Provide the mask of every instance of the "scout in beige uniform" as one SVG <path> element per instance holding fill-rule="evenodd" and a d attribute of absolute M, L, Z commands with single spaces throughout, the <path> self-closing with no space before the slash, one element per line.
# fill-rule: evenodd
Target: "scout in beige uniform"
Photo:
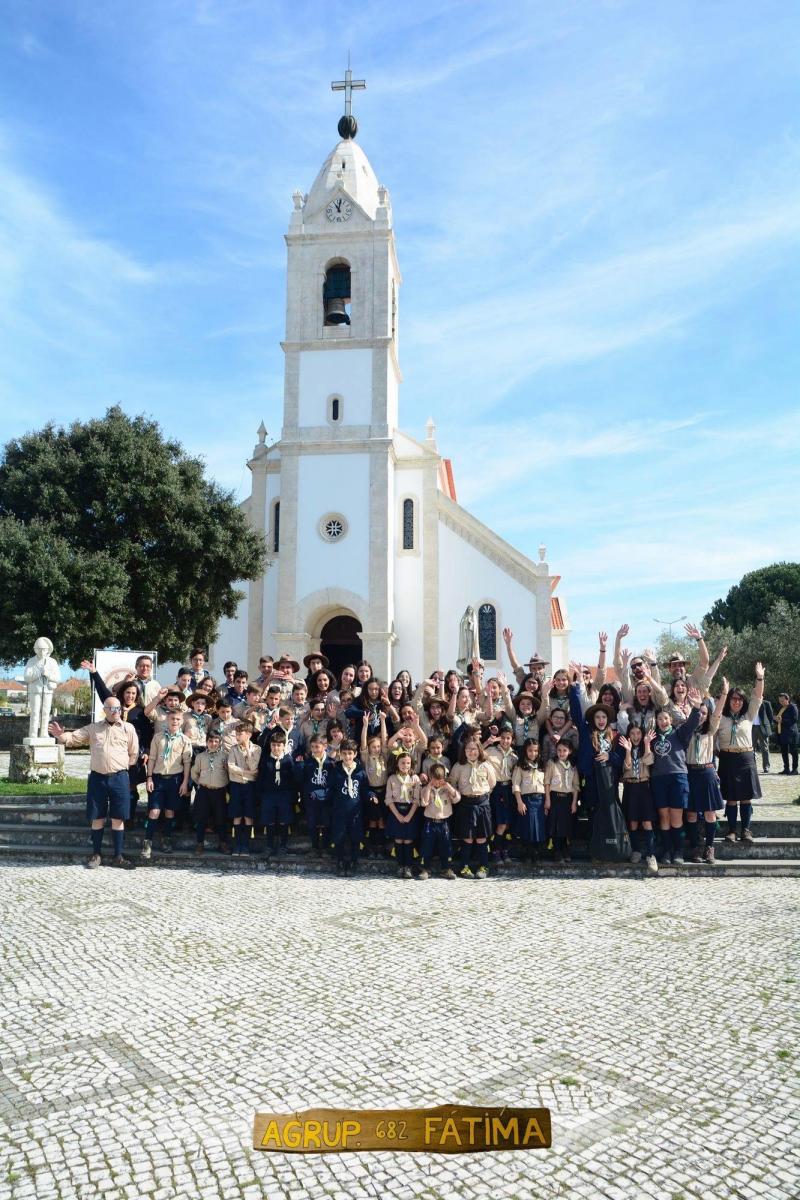
<path fill-rule="evenodd" d="M 434 855 L 438 854 L 442 870 L 446 879 L 456 879 L 452 866 L 450 822 L 453 812 L 453 805 L 461 800 L 457 790 L 446 781 L 446 769 L 441 763 L 434 763 L 430 769 L 430 780 L 422 790 L 421 803 L 423 810 L 423 826 L 421 840 L 421 851 L 422 867 L 417 878 L 423 880 L 428 879 Z"/>
<path fill-rule="evenodd" d="M 686 754 L 689 788 L 689 804 L 686 817 L 690 848 L 690 861 L 715 863 L 714 843 L 717 815 L 724 807 L 718 776 L 713 763 L 715 739 L 729 690 L 727 680 L 723 677 L 721 694 L 714 707 L 709 699 L 704 700 L 699 710 L 701 719 L 687 747 Z M 705 848 L 702 854 L 699 845 L 699 823 L 701 817 L 704 821 L 705 833 Z"/>
<path fill-rule="evenodd" d="M 725 841 L 736 841 L 737 804 L 741 814 L 741 841 L 752 842 L 750 826 L 753 799 L 760 798 L 762 794 L 758 777 L 752 741 L 752 724 L 762 703 L 764 690 L 764 668 L 758 661 L 755 666 L 755 683 L 749 703 L 742 689 L 735 688 L 728 692 L 721 717 L 717 737 L 719 756 L 719 776 L 722 797 L 725 801 L 728 826 Z"/>
<path fill-rule="evenodd" d="M 486 879 L 488 872 L 488 841 L 492 833 L 492 822 L 490 797 L 497 780 L 493 765 L 486 760 L 485 753 L 477 737 L 468 737 L 462 746 L 458 762 L 452 769 L 448 780 L 461 796 L 455 815 L 455 834 L 461 841 L 461 868 L 459 873 L 462 878 Z M 471 868 L 473 849 L 477 853 L 478 866 L 474 874 Z"/>
<path fill-rule="evenodd" d="M 512 794 L 518 815 L 513 823 L 522 844 L 523 857 L 535 862 L 539 848 L 546 841 L 546 827 L 544 809 L 544 772 L 540 764 L 538 742 L 530 736 L 520 748 L 518 762 L 513 769 L 511 781 Z"/>
<path fill-rule="evenodd" d="M 250 852 L 250 831 L 253 825 L 256 811 L 255 782 L 261 755 L 261 747 L 251 744 L 251 736 L 254 731 L 254 725 L 242 720 L 236 728 L 236 744 L 228 754 L 227 759 L 230 795 L 229 814 L 234 826 L 234 840 L 233 857 L 244 857 Z"/>
<path fill-rule="evenodd" d="M 569 855 L 566 848 L 572 833 L 572 820 L 577 811 L 577 804 L 579 789 L 579 776 L 577 768 L 569 762 L 570 746 L 561 740 L 556 747 L 556 758 L 546 763 L 544 779 L 545 789 L 545 814 L 549 819 L 549 834 L 553 841 L 555 862 L 569 861 Z"/>
<path fill-rule="evenodd" d="M 513 729 L 509 726 L 502 728 L 498 736 L 498 742 L 487 749 L 487 760 L 495 768 L 496 782 L 491 795 L 491 805 L 494 835 L 492 857 L 493 861 L 507 861 L 508 855 L 506 841 L 512 835 L 508 832 L 513 814 L 513 803 L 511 783 L 513 771 L 519 761 L 513 747 Z"/>
<path fill-rule="evenodd" d="M 151 744 L 147 767 L 147 790 L 151 795 L 140 857 L 147 860 L 151 857 L 153 836 L 163 808 L 166 821 L 166 834 L 162 841 L 162 851 L 169 853 L 172 849 L 171 837 L 181 797 L 188 797 L 192 749 L 191 743 L 181 730 L 183 715 L 178 711 L 172 711 L 166 717 L 166 728 L 155 734 Z"/>
<path fill-rule="evenodd" d="M 210 821 L 217 835 L 220 852 L 228 853 L 230 849 L 228 838 L 228 824 L 226 810 L 226 797 L 228 782 L 227 753 L 223 747 L 221 731 L 213 725 L 207 736 L 205 749 L 198 753 L 191 768 L 191 777 L 197 787 L 194 803 L 194 817 L 196 833 L 196 853 L 201 855 L 204 851 L 206 828 Z"/>
<path fill-rule="evenodd" d="M 132 863 L 123 857 L 124 823 L 130 813 L 130 796 L 129 768 L 137 762 L 139 750 L 138 737 L 132 724 L 121 722 L 121 702 L 113 695 L 104 700 L 104 719 L 90 724 L 72 732 L 66 732 L 56 721 L 49 724 L 49 734 L 66 747 L 90 747 L 90 771 L 87 783 L 87 817 L 91 824 L 92 853 L 85 865 L 92 870 L 102 865 L 101 852 L 103 832 L 107 817 L 111 817 L 114 854 L 111 866 L 124 868 L 133 867 Z"/>

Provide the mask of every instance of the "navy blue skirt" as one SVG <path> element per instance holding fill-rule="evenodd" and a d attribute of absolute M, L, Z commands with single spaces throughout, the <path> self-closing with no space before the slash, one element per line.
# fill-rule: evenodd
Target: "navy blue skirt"
<path fill-rule="evenodd" d="M 529 794 L 520 796 L 525 808 L 524 816 L 517 811 L 515 806 L 514 831 L 524 844 L 541 844 L 546 840 L 546 825 L 544 811 L 544 794 Z"/>
<path fill-rule="evenodd" d="M 655 808 L 651 789 L 648 781 L 625 781 L 623 788 L 623 809 L 627 823 L 653 822 L 655 818 Z"/>
<path fill-rule="evenodd" d="M 510 781 L 505 782 L 497 782 L 491 794 L 491 808 L 494 827 L 511 824 L 516 806 L 512 794 Z"/>
<path fill-rule="evenodd" d="M 690 766 L 688 775 L 690 796 L 689 809 L 700 815 L 710 811 L 720 811 L 726 806 L 722 796 L 719 781 L 716 771 L 712 765 L 708 764 L 702 767 Z"/>
<path fill-rule="evenodd" d="M 456 804 L 454 812 L 455 820 L 455 834 L 458 839 L 468 841 L 491 838 L 493 832 L 490 801 L 489 795 L 483 796 L 462 796 L 461 801 Z"/>
<path fill-rule="evenodd" d="M 719 777 L 722 796 L 727 803 L 748 802 L 755 798 L 761 798 L 762 794 L 756 766 L 755 757 L 752 751 L 742 752 L 719 751 Z"/>
<path fill-rule="evenodd" d="M 407 841 L 415 841 L 419 833 L 421 810 L 418 808 L 414 818 L 410 823 L 401 823 L 391 810 L 387 808 L 387 814 L 385 830 L 387 836 L 392 840 Z M 411 808 L 411 803 L 396 803 L 394 807 L 403 815 L 407 815 Z"/>

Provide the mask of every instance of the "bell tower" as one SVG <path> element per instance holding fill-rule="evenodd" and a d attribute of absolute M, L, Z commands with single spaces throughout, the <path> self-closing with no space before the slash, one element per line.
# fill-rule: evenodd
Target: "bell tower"
<path fill-rule="evenodd" d="M 306 196 L 296 190 L 287 235 L 287 289 L 283 426 L 280 441 L 280 553 L 278 557 L 277 623 L 273 627 L 276 647 L 302 657 L 317 640 L 326 621 L 347 615 L 360 623 L 363 654 L 385 678 L 389 674 L 393 633 L 393 438 L 398 422 L 399 369 L 397 316 L 400 282 L 388 189 L 380 184 L 367 157 L 355 140 L 359 128 L 352 112 L 352 92 L 367 86 L 348 71 L 331 88 L 345 93 L 345 111 L 338 124 L 339 137 Z"/>

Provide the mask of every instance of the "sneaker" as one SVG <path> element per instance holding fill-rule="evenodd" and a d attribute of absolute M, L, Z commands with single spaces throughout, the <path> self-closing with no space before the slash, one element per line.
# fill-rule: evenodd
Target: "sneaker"
<path fill-rule="evenodd" d="M 683 854 L 679 853 L 672 857 L 672 865 L 685 865 L 685 860 Z"/>
<path fill-rule="evenodd" d="M 642 853 L 636 850 L 632 852 L 629 861 L 633 864 L 637 864 L 641 862 L 642 858 Z"/>
<path fill-rule="evenodd" d="M 741 839 L 742 841 L 752 843 L 754 839 L 752 832 L 749 828 L 742 830 Z"/>
<path fill-rule="evenodd" d="M 98 869 L 102 864 L 102 860 L 100 854 L 93 854 L 89 856 L 86 862 L 86 869 Z"/>
<path fill-rule="evenodd" d="M 406 866 L 403 870 L 403 877 L 406 879 L 412 879 L 413 875 L 412 871 L 410 867 Z"/>
<path fill-rule="evenodd" d="M 172 842 L 170 838 L 163 838 L 161 845 L 161 851 L 168 854 L 172 853 L 173 849 Z"/>
<path fill-rule="evenodd" d="M 194 850 L 194 854 L 197 856 L 202 856 L 205 851 L 205 847 L 203 843 L 196 843 Z"/>
<path fill-rule="evenodd" d="M 145 839 L 143 841 L 140 853 L 140 857 L 145 861 L 150 860 L 152 852 L 152 840 Z"/>
<path fill-rule="evenodd" d="M 429 872 L 423 867 L 418 873 L 417 878 L 421 880 L 427 880 L 429 877 Z"/>
<path fill-rule="evenodd" d="M 713 846 L 711 846 L 706 848 L 704 856 L 704 861 L 710 865 L 715 865 L 716 860 L 715 857 L 715 850 Z"/>
<path fill-rule="evenodd" d="M 452 869 L 448 869 L 444 874 L 444 878 L 448 880 L 453 880 L 457 878 L 456 873 Z"/>
<path fill-rule="evenodd" d="M 735 830 L 733 830 L 725 834 L 724 840 L 729 843 L 736 843 L 737 837 Z"/>
<path fill-rule="evenodd" d="M 477 870 L 474 875 L 475 879 L 486 879 L 488 876 L 488 872 L 486 866 L 479 866 Z"/>
<path fill-rule="evenodd" d="M 128 869 L 132 869 L 135 867 L 135 863 L 130 860 L 125 858 L 121 854 L 112 858 L 110 865 L 115 868 Z"/>
<path fill-rule="evenodd" d="M 474 877 L 473 873 L 469 866 L 465 866 L 461 868 L 459 873 L 460 877 L 467 879 L 473 879 Z"/>
<path fill-rule="evenodd" d="M 649 872 L 653 874 L 658 874 L 658 864 L 654 855 L 648 855 L 645 860 L 646 866 Z"/>

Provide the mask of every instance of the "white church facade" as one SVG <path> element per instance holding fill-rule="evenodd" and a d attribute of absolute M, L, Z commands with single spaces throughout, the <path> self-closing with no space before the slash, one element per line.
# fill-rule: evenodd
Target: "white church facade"
<path fill-rule="evenodd" d="M 390 679 L 403 667 L 418 681 L 436 668 L 457 663 L 460 619 L 469 605 L 477 612 L 482 655 L 489 669 L 502 665 L 502 627 L 512 627 L 518 653 L 527 657 L 535 651 L 558 667 L 568 660 L 568 624 L 541 546 L 535 562 L 503 540 L 458 504 L 451 463 L 437 449 L 433 421 L 428 422 L 425 441 L 418 441 L 399 429 L 400 370 L 398 332 L 400 281 L 390 198 L 355 139 L 356 125 L 348 110 L 339 123 L 341 139 L 328 156 L 307 195 L 296 192 L 286 241 L 288 250 L 283 421 L 279 440 L 269 443 L 263 423 L 249 464 L 253 490 L 242 506 L 254 528 L 265 533 L 270 561 L 263 578 L 250 583 L 235 619 L 223 621 L 210 658 L 215 675 L 229 657 L 252 671 L 262 653 L 287 653 L 298 660 L 320 647 L 335 667 L 366 657 L 380 678 Z"/>

